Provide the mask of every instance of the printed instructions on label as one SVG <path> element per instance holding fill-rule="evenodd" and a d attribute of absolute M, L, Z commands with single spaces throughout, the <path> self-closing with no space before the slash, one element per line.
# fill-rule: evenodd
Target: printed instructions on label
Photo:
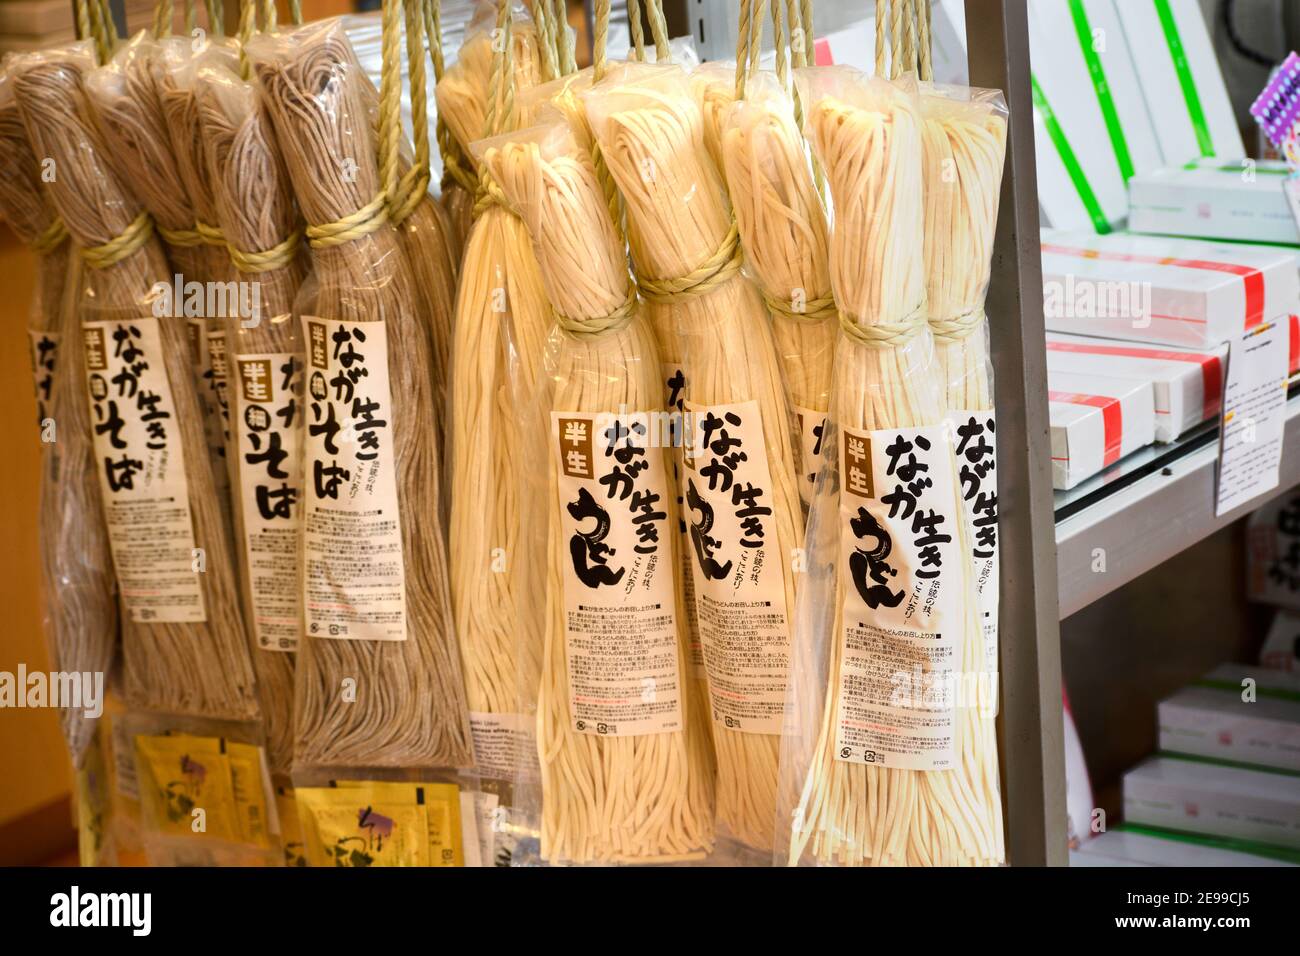
<path fill-rule="evenodd" d="M 289 652 L 297 649 L 302 596 L 299 559 L 303 482 L 300 448 L 303 358 L 283 353 L 240 355 L 233 360 L 238 402 L 234 425 L 237 440 L 241 506 L 244 522 L 244 545 L 254 617 L 253 626 L 260 649 Z"/>
<path fill-rule="evenodd" d="M 304 614 L 307 634 L 313 637 L 403 641 L 406 637 L 404 565 L 393 450 L 393 413 L 388 369 L 386 331 L 383 323 L 350 323 L 304 316 L 302 320 L 307 351 L 304 454 Z"/>
<path fill-rule="evenodd" d="M 773 506 L 774 495 L 758 403 L 750 402 L 702 407 L 687 402 L 689 437 L 684 447 L 684 509 L 699 621 L 714 719 L 730 729 L 748 733 L 780 734 L 790 658 L 789 618 Z"/>
<path fill-rule="evenodd" d="M 198 400 L 203 413 L 204 432 L 209 456 L 214 464 L 212 472 L 219 500 L 226 501 L 222 496 L 229 493 L 229 475 L 224 465 L 226 451 L 221 412 L 216 389 L 211 350 L 212 336 L 217 335 L 221 337 L 219 348 L 224 358 L 224 333 L 208 333 L 206 320 L 201 318 L 188 318 L 187 325 L 192 364 L 198 385 Z"/>
<path fill-rule="evenodd" d="M 481 776 L 508 779 L 524 776 L 534 780 L 539 770 L 537 760 L 535 739 L 531 722 L 526 715 L 517 713 L 496 713 L 471 711 L 469 715 L 477 767 Z"/>
<path fill-rule="evenodd" d="M 682 607 L 686 616 L 688 642 L 686 656 L 690 678 L 702 680 L 707 677 L 697 617 L 695 598 L 695 585 L 690 566 L 689 545 L 682 488 L 685 401 L 683 396 L 686 382 L 684 371 L 677 363 L 667 363 L 662 366 L 666 398 L 665 407 L 673 417 L 672 422 L 673 429 L 671 459 L 673 487 L 677 503 L 679 542 L 678 554 L 681 565 Z"/>
<path fill-rule="evenodd" d="M 998 513 L 995 427 L 994 411 L 950 411 L 947 417 L 951 425 L 962 506 L 973 567 L 973 576 L 978 598 L 978 610 L 985 641 L 985 670 L 990 675 L 998 673 L 998 607 L 999 585 L 998 548 Z"/>
<path fill-rule="evenodd" d="M 1216 507 L 1217 517 L 1278 486 L 1284 431 L 1288 367 L 1289 327 L 1282 322 L 1256 328 L 1231 342 L 1223 405 Z"/>
<path fill-rule="evenodd" d="M 842 661 L 837 690 L 836 759 L 900 769 L 925 770 L 949 769 L 956 765 L 954 673 L 960 668 L 959 652 L 962 624 L 960 555 L 951 456 L 945 425 L 865 432 L 839 430 L 842 588 Z"/>
<path fill-rule="evenodd" d="M 157 318 L 140 318 L 119 322 L 89 322 L 83 326 L 83 344 L 94 446 L 111 549 L 123 602 L 133 621 L 145 622 L 195 623 L 207 620 L 190 509 L 184 450 L 170 383 L 167 377 Z"/>
<path fill-rule="evenodd" d="M 670 494 L 664 449 L 649 436 L 652 417 L 644 412 L 620 415 L 571 412 L 552 412 L 552 434 L 556 456 L 561 525 L 567 658 L 572 726 L 579 733 L 622 737 L 682 730 L 681 685 L 668 504 Z"/>
<path fill-rule="evenodd" d="M 805 505 L 811 504 L 815 488 L 815 480 L 820 466 L 827 414 L 795 405 L 795 410 L 801 441 L 801 457 L 799 463 L 799 483 L 801 498 Z"/>

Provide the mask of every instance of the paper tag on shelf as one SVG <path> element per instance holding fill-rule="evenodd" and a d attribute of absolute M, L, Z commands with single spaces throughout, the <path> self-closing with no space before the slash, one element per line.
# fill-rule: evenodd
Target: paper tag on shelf
<path fill-rule="evenodd" d="M 1283 191 L 1287 200 L 1288 208 L 1300 229 L 1300 177 L 1292 175 L 1283 180 Z"/>
<path fill-rule="evenodd" d="M 1221 424 L 1219 467 L 1216 497 L 1216 518 L 1278 486 L 1284 431 L 1288 369 L 1288 327 L 1281 322 L 1255 328 L 1231 342 Z"/>

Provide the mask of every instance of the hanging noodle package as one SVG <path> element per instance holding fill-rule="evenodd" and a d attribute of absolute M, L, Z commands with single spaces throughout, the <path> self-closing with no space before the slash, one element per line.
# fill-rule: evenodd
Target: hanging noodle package
<path fill-rule="evenodd" d="M 37 430 L 43 445 L 39 513 L 44 624 L 54 670 L 88 676 L 107 675 L 116 654 L 118 623 L 113 565 L 101 509 L 99 481 L 86 400 L 80 323 L 82 262 L 41 184 L 41 169 L 15 104 L 11 78 L 0 72 L 0 214 L 36 255 L 37 281 L 27 329 L 36 394 Z M 81 768 L 98 724 L 78 702 L 61 702 L 61 725 L 74 765 Z"/>
<path fill-rule="evenodd" d="M 591 161 L 563 123 L 481 143 L 483 164 L 528 225 L 555 313 L 536 398 L 527 404 L 522 432 L 534 446 L 520 483 L 528 500 L 546 503 L 538 519 L 540 598 L 527 612 L 546 615 L 540 646 L 524 647 L 526 699 L 535 703 L 540 780 L 540 811 L 534 813 L 541 843 L 516 852 L 516 863 L 668 863 L 702 859 L 713 845 L 712 783 L 707 717 L 686 692 L 686 646 L 674 528 L 677 520 L 668 447 L 673 433 L 661 411 L 660 361 L 627 270 L 625 254 Z M 526 815 L 536 803 L 521 799 L 518 805 Z"/>
<path fill-rule="evenodd" d="M 686 75 L 678 67 L 646 65 L 597 85 L 586 97 L 588 116 L 604 156 L 627 204 L 631 251 L 651 325 L 679 347 L 682 375 L 677 384 L 683 409 L 682 514 L 690 554 L 698 626 L 708 678 L 718 770 L 718 812 L 720 831 L 766 855 L 773 845 L 780 732 L 788 672 L 795 593 L 795 556 L 802 539 L 802 515 L 795 466 L 795 442 L 789 403 L 766 308 L 753 284 L 741 272 L 737 230 L 726 204 L 720 179 L 704 146 L 702 117 Z"/>
<path fill-rule="evenodd" d="M 360 72 L 340 22 L 331 20 L 272 35 L 257 35 L 245 45 L 274 125 L 311 245 L 314 281 L 302 287 L 293 312 L 301 318 L 305 356 L 303 546 L 305 636 L 296 663 L 296 767 L 466 767 L 474 762 L 448 587 L 446 545 L 441 519 L 440 468 L 428 336 L 414 316 L 418 301 L 409 263 L 386 216 L 398 173 L 395 160 L 380 175 Z M 381 114 L 381 131 L 397 117 Z"/>
<path fill-rule="evenodd" d="M 968 679 L 983 670 L 984 650 L 971 563 L 964 551 L 965 528 L 950 428 L 945 425 L 940 369 L 926 322 L 922 116 L 914 82 L 868 78 L 849 68 L 827 67 L 798 72 L 808 138 L 826 173 L 836 214 L 830 249 L 831 282 L 840 318 L 824 463 L 810 517 L 807 543 L 809 567 L 796 614 L 795 673 L 782 760 L 784 810 L 778 863 L 822 865 L 988 865 L 1003 862 L 996 743 Z"/>
<path fill-rule="evenodd" d="M 985 650 L 980 689 L 988 701 L 982 712 L 990 723 L 996 712 L 998 693 L 998 599 L 996 451 L 992 367 L 989 355 L 988 321 L 983 306 L 990 275 L 1007 133 L 1005 101 L 1000 91 L 928 85 L 922 87 L 927 313 L 941 375 L 946 416 L 951 424 L 966 527 L 965 544 L 972 562 Z"/>
<path fill-rule="evenodd" d="M 195 87 L 217 222 L 229 244 L 229 253 L 239 282 L 254 290 L 248 315 L 230 314 L 225 331 L 230 434 L 228 443 L 240 574 L 266 731 L 269 766 L 274 773 L 288 773 L 293 755 L 294 658 L 302 630 L 301 577 L 303 350 L 299 324 L 291 309 L 307 273 L 307 259 L 302 249 L 302 232 L 286 169 L 266 111 L 253 85 L 243 80 L 224 63 L 205 61 L 197 73 Z"/>
<path fill-rule="evenodd" d="M 83 94 L 83 80 L 94 64 L 87 44 L 16 57 L 11 63 L 16 98 L 36 155 L 52 158 L 59 172 L 46 188 L 85 261 L 82 327 L 86 371 L 85 398 L 94 432 L 94 454 L 123 612 L 122 630 L 126 698 L 131 705 L 168 713 L 251 720 L 259 713 L 231 546 L 205 448 L 204 422 L 189 364 L 183 320 L 166 307 L 161 288 L 170 284 L 171 272 L 152 233 L 152 220 L 103 161 L 106 154 Z"/>

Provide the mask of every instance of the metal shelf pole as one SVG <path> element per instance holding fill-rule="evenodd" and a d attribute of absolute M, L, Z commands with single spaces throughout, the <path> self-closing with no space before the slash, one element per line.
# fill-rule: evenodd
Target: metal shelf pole
<path fill-rule="evenodd" d="M 1001 750 L 1009 861 L 1015 865 L 1065 865 L 1067 848 L 1057 580 L 1038 214 L 1030 77 L 1027 6 L 1022 0 L 965 0 L 970 85 L 1004 90 L 1010 110 L 1009 136 L 987 309 L 990 320 L 997 414 L 1001 577 L 1000 586 Z"/>

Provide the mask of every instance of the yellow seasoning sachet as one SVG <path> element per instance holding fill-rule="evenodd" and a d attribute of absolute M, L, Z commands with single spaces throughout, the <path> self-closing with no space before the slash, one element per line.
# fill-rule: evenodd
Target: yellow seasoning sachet
<path fill-rule="evenodd" d="M 269 830 L 268 776 L 262 748 L 250 744 L 227 741 L 225 750 L 230 770 L 235 811 L 239 820 L 242 842 L 268 848 L 275 846 L 276 842 Z"/>
<path fill-rule="evenodd" d="M 457 785 L 448 783 L 368 782 L 340 780 L 335 783 L 340 790 L 366 786 L 388 799 L 421 804 L 425 807 L 428 832 L 428 863 L 423 865 L 434 867 L 464 867 L 460 789 Z"/>
<path fill-rule="evenodd" d="M 400 866 L 417 867 L 428 865 L 428 834 L 426 810 L 423 805 L 369 784 L 363 784 L 342 788 L 296 788 L 295 792 L 308 862 L 311 866 L 338 867 Z"/>
<path fill-rule="evenodd" d="M 143 822 L 146 828 L 168 836 L 202 836 L 234 842 L 240 840 L 242 829 L 236 808 L 231 770 L 223 739 L 178 734 L 163 736 L 136 736 L 137 771 Z"/>
<path fill-rule="evenodd" d="M 280 826 L 280 844 L 284 854 L 284 865 L 288 867 L 303 867 L 308 866 L 303 831 L 294 790 L 280 787 L 276 789 L 275 800 Z"/>

